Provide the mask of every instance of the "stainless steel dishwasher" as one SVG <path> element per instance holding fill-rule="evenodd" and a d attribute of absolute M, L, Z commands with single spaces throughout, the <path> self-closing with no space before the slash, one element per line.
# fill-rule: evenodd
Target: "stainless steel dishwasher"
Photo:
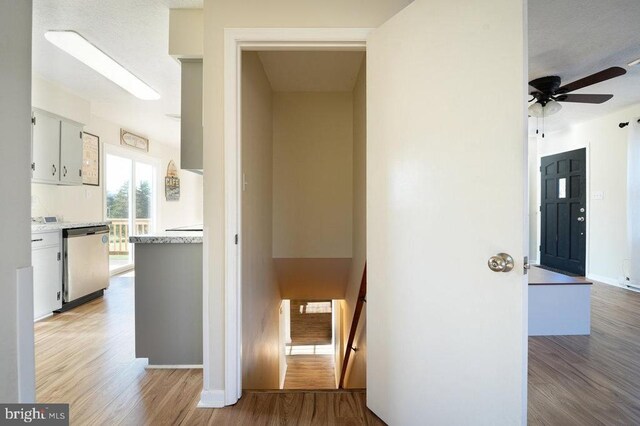
<path fill-rule="evenodd" d="M 64 255 L 63 278 L 63 311 L 103 295 L 104 291 L 109 285 L 109 225 L 67 229 L 63 230 L 63 247 Z"/>

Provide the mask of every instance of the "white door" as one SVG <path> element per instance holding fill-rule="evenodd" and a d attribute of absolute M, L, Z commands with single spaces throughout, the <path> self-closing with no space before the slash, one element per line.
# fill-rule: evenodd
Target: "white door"
<path fill-rule="evenodd" d="M 82 126 L 78 124 L 66 121 L 61 121 L 60 142 L 60 181 L 65 184 L 82 185 L 82 169 L 83 153 Z"/>
<path fill-rule="evenodd" d="M 373 32 L 367 43 L 368 144 L 367 153 L 367 243 L 368 267 L 367 324 L 367 405 L 389 425 L 434 424 L 517 424 L 526 423 L 526 287 L 523 263 L 525 240 L 525 166 L 526 162 L 525 65 L 526 50 L 524 5 L 521 1 L 417 0 Z M 493 272 L 487 267 L 488 258 L 503 251 L 515 258 L 515 268 L 509 272 Z"/>

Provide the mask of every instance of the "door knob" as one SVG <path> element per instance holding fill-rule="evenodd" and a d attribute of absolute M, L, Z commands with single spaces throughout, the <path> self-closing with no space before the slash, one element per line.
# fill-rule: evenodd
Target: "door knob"
<path fill-rule="evenodd" d="M 580 222 L 584 222 L 585 220 L 585 218 L 583 217 L 579 217 L 576 219 Z"/>
<path fill-rule="evenodd" d="M 512 270 L 514 266 L 514 262 L 513 258 L 509 254 L 503 253 L 499 253 L 496 255 L 491 257 L 488 261 L 488 265 L 491 270 L 495 272 L 508 272 Z"/>

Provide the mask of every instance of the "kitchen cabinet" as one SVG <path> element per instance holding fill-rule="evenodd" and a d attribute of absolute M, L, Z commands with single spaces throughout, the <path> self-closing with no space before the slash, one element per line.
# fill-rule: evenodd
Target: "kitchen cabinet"
<path fill-rule="evenodd" d="M 61 258 L 62 248 L 60 230 L 50 232 L 32 233 L 32 260 L 34 292 L 34 319 L 38 319 L 43 317 L 62 307 L 62 263 Z"/>
<path fill-rule="evenodd" d="M 60 140 L 60 119 L 52 115 L 42 111 L 33 111 L 33 118 L 32 145 L 32 179 L 41 183 L 52 183 L 57 184 L 59 180 Z"/>
<path fill-rule="evenodd" d="M 83 125 L 42 110 L 33 110 L 32 149 L 32 182 L 62 185 L 82 185 L 82 172 L 83 150 L 82 133 Z"/>
<path fill-rule="evenodd" d="M 203 66 L 202 59 L 181 59 L 181 165 L 181 169 L 188 170 L 201 174 L 203 167 L 203 110 L 202 105 L 203 75 Z"/>
<path fill-rule="evenodd" d="M 82 185 L 83 140 L 82 139 L 82 126 L 73 122 L 61 121 L 60 150 L 60 181 L 65 184 L 72 185 Z"/>

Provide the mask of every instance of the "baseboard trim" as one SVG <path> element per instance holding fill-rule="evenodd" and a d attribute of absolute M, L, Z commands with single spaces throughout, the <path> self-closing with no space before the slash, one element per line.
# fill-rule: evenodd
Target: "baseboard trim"
<path fill-rule="evenodd" d="M 146 369 L 202 369 L 204 365 L 200 364 L 196 364 L 192 365 L 148 365 L 144 368 Z"/>
<path fill-rule="evenodd" d="M 34 323 L 51 317 L 55 314 L 52 312 L 41 317 L 34 319 Z"/>
<path fill-rule="evenodd" d="M 17 374 L 18 402 L 23 403 L 34 403 L 36 400 L 36 391 L 34 335 L 34 313 L 33 302 L 34 298 L 33 287 L 33 268 L 30 266 L 17 269 L 16 274 L 16 301 L 17 337 L 16 345 L 17 359 Z"/>
<path fill-rule="evenodd" d="M 221 408 L 225 407 L 225 394 L 224 390 L 203 390 L 201 393 L 201 398 L 197 406 L 199 408 Z"/>
<path fill-rule="evenodd" d="M 618 287 L 625 288 L 627 287 L 622 285 L 621 284 L 617 279 L 598 275 L 594 274 L 588 274 L 587 277 L 588 279 L 596 281 L 602 283 Z"/>

